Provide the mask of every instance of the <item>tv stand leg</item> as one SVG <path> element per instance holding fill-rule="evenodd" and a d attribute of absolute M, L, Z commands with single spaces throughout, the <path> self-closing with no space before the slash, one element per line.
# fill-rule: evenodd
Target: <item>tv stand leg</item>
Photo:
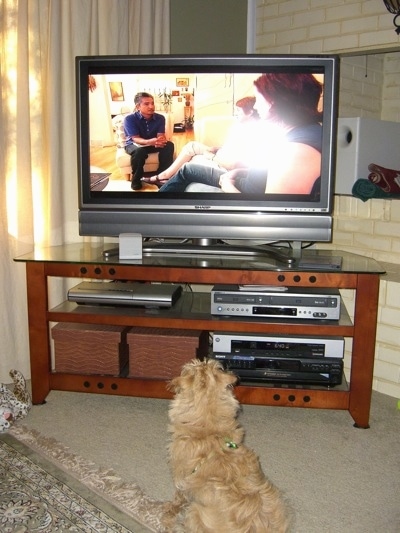
<path fill-rule="evenodd" d="M 360 429 L 369 429 L 370 427 L 370 425 L 369 424 L 365 426 L 360 426 L 359 424 L 355 423 L 354 422 L 353 427 Z"/>
<path fill-rule="evenodd" d="M 375 359 L 375 346 L 379 288 L 379 276 L 367 274 L 358 277 L 356 302 L 354 312 L 354 324 L 368 324 L 368 327 L 356 327 L 354 331 L 350 383 L 349 411 L 355 423 L 355 427 L 368 429 L 369 425 L 370 408 L 372 393 L 374 361 Z"/>
<path fill-rule="evenodd" d="M 30 354 L 32 393 L 32 402 L 36 405 L 45 403 L 45 399 L 50 391 L 50 383 L 51 361 L 50 346 L 48 338 L 47 310 L 48 306 L 48 301 L 47 278 L 45 272 L 45 266 L 44 262 L 27 262 L 26 267 L 27 292 Z"/>

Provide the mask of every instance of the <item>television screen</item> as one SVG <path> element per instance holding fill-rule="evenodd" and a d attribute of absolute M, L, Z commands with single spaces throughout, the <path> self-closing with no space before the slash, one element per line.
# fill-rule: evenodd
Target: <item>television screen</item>
<path fill-rule="evenodd" d="M 338 60 L 336 56 L 280 56 L 245 55 L 241 56 L 112 56 L 78 57 L 76 61 L 77 89 L 79 204 L 80 233 L 84 235 L 113 236 L 129 232 L 141 233 L 144 238 L 244 240 L 249 241 L 329 241 L 331 237 L 337 110 Z"/>

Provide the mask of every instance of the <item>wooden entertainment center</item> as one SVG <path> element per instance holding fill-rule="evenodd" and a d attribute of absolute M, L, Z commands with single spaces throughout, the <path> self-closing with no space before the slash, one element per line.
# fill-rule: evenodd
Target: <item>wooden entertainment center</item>
<path fill-rule="evenodd" d="M 171 398 L 164 380 L 58 373 L 53 370 L 52 363 L 49 324 L 57 322 L 166 328 L 175 329 L 280 335 L 303 335 L 319 337 L 339 336 L 352 339 L 351 379 L 337 387 L 258 384 L 237 385 L 235 392 L 242 403 L 276 406 L 340 409 L 349 411 L 357 427 L 368 428 L 373 374 L 380 274 L 385 273 L 378 263 L 372 259 L 340 251 L 303 251 L 304 256 L 343 256 L 341 270 L 333 271 L 323 267 L 306 271 L 281 264 L 268 257 L 218 257 L 174 255 L 145 255 L 141 261 L 118 260 L 118 256 L 104 259 L 102 252 L 107 246 L 94 246 L 84 243 L 39 249 L 15 260 L 26 264 L 30 353 L 33 404 L 44 403 L 50 390 L 58 390 L 162 398 Z M 217 317 L 210 314 L 210 294 L 206 291 L 189 290 L 190 285 L 209 287 L 216 284 L 256 284 L 304 288 L 308 287 L 350 289 L 354 291 L 354 307 L 352 320 L 342 304 L 340 321 L 301 319 L 264 319 L 248 317 Z M 171 309 L 159 309 L 131 307 L 84 306 L 67 301 L 49 309 L 48 278 L 82 278 L 76 281 L 91 279 L 122 280 L 183 284 L 188 289 Z"/>

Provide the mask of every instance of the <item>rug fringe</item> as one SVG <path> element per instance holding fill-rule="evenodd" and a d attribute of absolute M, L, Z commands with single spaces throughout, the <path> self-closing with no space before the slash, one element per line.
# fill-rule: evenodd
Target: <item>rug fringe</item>
<path fill-rule="evenodd" d="M 70 452 L 67 447 L 53 438 L 41 435 L 37 430 L 30 430 L 25 426 L 15 424 L 9 431 L 14 437 L 43 455 L 66 472 L 73 475 L 81 482 L 100 496 L 105 498 L 123 512 L 127 514 L 155 533 L 166 533 L 161 522 L 164 511 L 169 502 L 158 501 L 147 496 L 137 484 L 125 482 L 111 469 L 99 467 L 94 463 Z"/>

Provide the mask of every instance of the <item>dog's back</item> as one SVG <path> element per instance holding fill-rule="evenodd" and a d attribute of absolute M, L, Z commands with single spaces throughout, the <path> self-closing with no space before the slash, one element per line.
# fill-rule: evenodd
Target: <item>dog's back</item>
<path fill-rule="evenodd" d="M 256 454 L 242 443 L 244 432 L 237 420 L 239 405 L 233 393 L 233 387 L 238 379 L 232 373 L 224 371 L 221 365 L 213 360 L 200 361 L 195 360 L 184 366 L 181 375 L 171 382 L 171 388 L 176 393 L 169 412 L 171 433 L 170 458 L 175 485 L 179 493 L 176 501 L 187 503 L 184 507 L 174 506 L 177 514 L 185 510 L 183 521 L 185 532 L 207 533 L 225 531 L 232 533 L 285 533 L 288 529 L 288 515 L 285 503 L 278 489 L 265 477 Z"/>

